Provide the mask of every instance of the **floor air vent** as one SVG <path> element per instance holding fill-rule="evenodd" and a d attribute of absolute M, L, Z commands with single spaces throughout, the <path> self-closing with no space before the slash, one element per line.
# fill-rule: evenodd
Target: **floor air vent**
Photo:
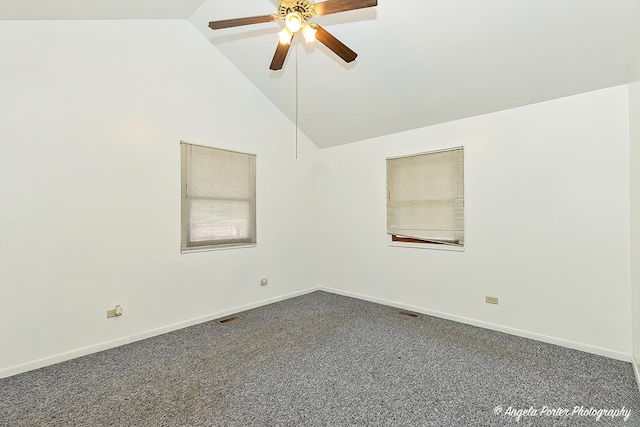
<path fill-rule="evenodd" d="M 222 318 L 224 319 L 219 319 L 218 322 L 223 324 L 226 323 L 233 321 L 239 318 L 237 317 L 239 316 L 230 316 L 232 317 Z"/>
<path fill-rule="evenodd" d="M 401 311 L 399 314 L 404 315 L 406 316 L 415 318 L 419 317 L 419 315 L 415 313 L 413 313 Z"/>

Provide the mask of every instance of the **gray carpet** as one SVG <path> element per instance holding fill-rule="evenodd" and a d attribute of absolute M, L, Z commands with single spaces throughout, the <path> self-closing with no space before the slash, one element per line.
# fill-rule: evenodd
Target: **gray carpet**
<path fill-rule="evenodd" d="M 322 292 L 317 292 L 241 313 L 236 320 L 223 324 L 213 321 L 135 343 L 0 380 L 0 426 L 194 426 L 198 425 L 217 426 L 499 426 L 503 425 L 564 426 L 640 426 L 640 398 L 631 364 L 424 315 L 416 318 L 400 314 L 398 309 Z M 622 409 L 631 411 L 628 419 L 600 411 Z"/>

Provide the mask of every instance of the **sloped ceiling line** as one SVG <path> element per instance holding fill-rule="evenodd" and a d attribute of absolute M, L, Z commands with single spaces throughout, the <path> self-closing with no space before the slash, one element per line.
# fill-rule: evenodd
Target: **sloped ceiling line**
<path fill-rule="evenodd" d="M 612 2 L 597 0 L 451 0 L 379 0 L 378 7 L 313 18 L 357 53 L 357 60 L 347 65 L 321 45 L 299 45 L 299 127 L 320 149 L 477 115 L 623 84 L 640 79 L 640 0 L 619 0 Z M 277 0 L 221 1 L 217 0 L 65 0 L 0 0 L 0 19 L 187 19 L 293 122 L 295 118 L 295 74 L 289 57 L 280 72 L 269 71 L 281 23 L 269 23 L 214 32 L 207 27 L 208 21 L 274 13 Z"/>

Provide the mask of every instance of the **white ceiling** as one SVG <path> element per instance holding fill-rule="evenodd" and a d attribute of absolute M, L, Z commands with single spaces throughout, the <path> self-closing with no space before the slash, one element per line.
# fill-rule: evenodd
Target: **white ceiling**
<path fill-rule="evenodd" d="M 0 19 L 7 20 L 88 20 L 117 19 L 188 19 L 205 0 L 0 0 Z"/>
<path fill-rule="evenodd" d="M 0 19 L 132 19 L 187 18 L 251 81 L 295 123 L 296 117 L 296 85 L 298 89 L 298 127 L 321 148 L 332 146 L 626 83 L 634 80 L 635 66 L 640 63 L 640 0 L 379 0 L 378 7 L 313 18 L 360 55 L 355 62 L 347 65 L 321 44 L 307 45 L 303 42 L 293 43 L 283 70 L 276 72 L 268 70 L 282 23 L 270 23 L 213 31 L 207 27 L 208 21 L 275 13 L 276 0 L 254 0 L 232 1 L 206 0 L 58 0 L 54 9 L 51 0 L 0 0 Z M 298 54 L 296 80 L 296 50 Z"/>

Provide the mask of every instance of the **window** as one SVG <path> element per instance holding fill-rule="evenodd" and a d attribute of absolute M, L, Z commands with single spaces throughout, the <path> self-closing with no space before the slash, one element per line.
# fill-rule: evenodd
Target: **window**
<path fill-rule="evenodd" d="M 256 245 L 256 155 L 200 146 L 181 142 L 182 172 L 182 252 L 207 249 L 252 245 Z"/>
<path fill-rule="evenodd" d="M 429 243 L 445 245 L 464 246 L 464 182 L 463 147 L 453 149 L 395 158 L 388 158 L 386 162 L 387 172 L 387 231 L 395 242 L 421 243 Z"/>

